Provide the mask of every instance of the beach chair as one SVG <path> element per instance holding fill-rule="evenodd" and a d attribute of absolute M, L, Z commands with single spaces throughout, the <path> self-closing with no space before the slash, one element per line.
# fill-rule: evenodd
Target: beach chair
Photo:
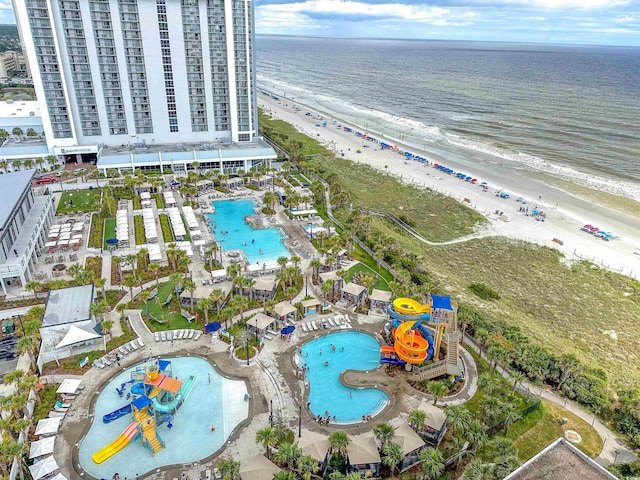
<path fill-rule="evenodd" d="M 303 333 L 308 333 L 308 329 L 307 331 L 306 326 L 304 323 L 301 323 L 300 328 L 302 329 Z"/>
<path fill-rule="evenodd" d="M 317 331 L 318 329 L 318 327 L 315 321 L 312 321 L 311 324 L 312 326 L 314 331 Z"/>
<path fill-rule="evenodd" d="M 206 470 L 205 473 L 205 480 L 213 480 L 213 479 L 211 475 L 211 470 Z"/>
<path fill-rule="evenodd" d="M 181 338 L 186 340 L 188 337 L 189 329 L 185 329 L 183 330 L 182 331 L 182 336 Z"/>
<path fill-rule="evenodd" d="M 161 339 L 160 338 L 159 332 L 154 332 L 154 337 L 156 342 L 157 342 Z"/>
<path fill-rule="evenodd" d="M 144 344 L 141 338 L 138 338 L 137 340 L 139 347 L 144 348 L 145 345 Z"/>
<path fill-rule="evenodd" d="M 55 406 L 55 407 L 66 410 L 67 409 L 72 405 L 69 403 L 64 403 L 60 401 L 56 401 Z"/>
<path fill-rule="evenodd" d="M 198 330 L 198 332 L 197 330 L 194 337 L 194 341 L 197 341 L 200 337 L 202 335 L 202 331 Z"/>
<path fill-rule="evenodd" d="M 195 330 L 191 329 L 190 331 L 189 329 L 188 335 L 188 339 L 193 339 L 195 332 Z"/>
<path fill-rule="evenodd" d="M 165 331 L 162 331 L 161 334 L 161 339 L 162 341 L 166 341 L 167 340 L 167 336 Z"/>
<path fill-rule="evenodd" d="M 50 411 L 48 415 L 49 418 L 59 418 L 57 417 L 63 418 L 66 414 L 66 412 Z"/>
<path fill-rule="evenodd" d="M 130 348 L 133 350 L 131 351 L 136 351 L 138 348 L 138 346 L 135 340 L 128 343 L 128 348 Z"/>
<path fill-rule="evenodd" d="M 216 480 L 220 480 L 222 477 L 221 473 L 220 472 L 216 466 L 214 469 L 214 475 Z"/>
<path fill-rule="evenodd" d="M 103 362 L 102 362 L 98 359 L 97 359 L 93 361 L 92 365 L 97 368 L 101 369 L 105 368 L 105 366 Z"/>
<path fill-rule="evenodd" d="M 126 356 L 128 352 L 127 351 L 124 347 L 125 346 L 121 346 L 118 348 L 118 352 L 124 356 Z"/>
<path fill-rule="evenodd" d="M 327 321 L 331 327 L 335 327 L 336 326 L 332 318 L 330 316 L 327 320 Z"/>

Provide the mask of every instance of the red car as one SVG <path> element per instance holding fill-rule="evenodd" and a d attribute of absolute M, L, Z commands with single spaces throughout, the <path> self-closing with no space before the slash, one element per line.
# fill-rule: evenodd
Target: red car
<path fill-rule="evenodd" d="M 44 177 L 36 180 L 36 184 L 43 184 L 54 183 L 57 181 L 56 178 L 52 177 Z"/>

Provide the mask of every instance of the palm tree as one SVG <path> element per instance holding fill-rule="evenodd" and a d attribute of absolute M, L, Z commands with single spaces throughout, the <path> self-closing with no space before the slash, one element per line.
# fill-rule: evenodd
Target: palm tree
<path fill-rule="evenodd" d="M 511 371 L 513 372 L 509 372 L 509 374 L 514 383 L 513 382 L 513 387 L 512 391 L 516 391 L 518 385 L 523 383 L 526 379 L 526 376 L 522 373 L 518 371 Z"/>
<path fill-rule="evenodd" d="M 315 474 L 320 468 L 317 460 L 313 457 L 309 455 L 303 455 L 298 457 L 296 461 L 296 465 L 297 469 L 301 476 L 303 480 L 310 480 L 313 474 Z"/>
<path fill-rule="evenodd" d="M 469 464 L 465 470 L 462 478 L 465 480 L 494 480 L 494 476 L 493 469 L 492 465 L 484 463 L 480 460 L 475 460 Z"/>
<path fill-rule="evenodd" d="M 130 274 L 126 274 L 122 281 L 122 284 L 130 290 L 130 301 L 134 300 L 133 292 L 133 288 L 137 285 L 137 281 L 134 275 Z"/>
<path fill-rule="evenodd" d="M 224 480 L 240 480 L 240 462 L 235 461 L 232 459 L 224 458 L 219 461 L 217 465 L 220 472 Z"/>
<path fill-rule="evenodd" d="M 205 324 L 209 323 L 208 318 L 209 311 L 212 306 L 213 302 L 210 298 L 201 298 L 203 299 L 199 299 L 197 304 L 198 308 L 202 310 L 204 314 L 205 318 Z"/>
<path fill-rule="evenodd" d="M 244 322 L 244 315 L 243 317 L 244 312 L 248 306 L 249 302 L 247 298 L 241 295 L 235 295 L 231 301 L 231 305 L 234 309 L 239 311 L 241 320 Z"/>
<path fill-rule="evenodd" d="M 328 293 L 332 292 L 333 290 L 334 283 L 332 282 L 325 281 L 321 286 L 320 288 L 326 302 L 328 302 L 327 295 L 328 297 Z"/>
<path fill-rule="evenodd" d="M 139 300 L 144 304 L 146 305 L 148 300 L 150 296 L 150 292 L 148 291 L 141 291 L 138 296 Z"/>
<path fill-rule="evenodd" d="M 159 279 L 158 277 L 161 266 L 157 263 L 151 263 L 148 265 L 148 269 L 154 274 L 156 281 L 156 288 L 160 287 L 159 286 Z"/>
<path fill-rule="evenodd" d="M 443 456 L 441 452 L 437 449 L 432 447 L 428 447 L 420 452 L 419 459 L 421 467 L 426 479 L 432 480 L 436 480 L 443 474 L 445 467 Z"/>
<path fill-rule="evenodd" d="M 256 442 L 261 444 L 265 448 L 267 457 L 270 457 L 272 447 L 276 446 L 277 437 L 274 429 L 270 427 L 265 428 L 257 431 L 256 434 Z"/>
<path fill-rule="evenodd" d="M 427 413 L 418 409 L 414 409 L 409 412 L 408 422 L 413 429 L 417 431 L 421 431 L 425 426 L 427 417 Z"/>
<path fill-rule="evenodd" d="M 169 276 L 169 280 L 173 285 L 174 292 L 178 292 L 182 290 L 183 280 L 183 279 L 182 275 L 178 272 L 177 271 L 173 271 Z"/>
<path fill-rule="evenodd" d="M 487 429 L 478 419 L 473 419 L 468 428 L 465 432 L 465 436 L 470 443 L 474 452 L 479 448 L 486 444 L 487 438 Z"/>
<path fill-rule="evenodd" d="M 473 417 L 465 405 L 452 405 L 447 407 L 446 412 L 447 420 L 447 424 L 454 434 L 461 435 L 468 429 L 472 422 Z"/>
<path fill-rule="evenodd" d="M 361 278 L 360 282 L 367 290 L 367 294 L 371 294 L 371 289 L 377 282 L 377 281 L 372 275 L 368 274 L 366 274 Z"/>
<path fill-rule="evenodd" d="M 437 400 L 442 397 L 448 392 L 448 388 L 440 381 L 433 381 L 428 384 L 427 389 L 430 395 L 434 397 L 433 405 L 435 406 L 437 404 Z"/>
<path fill-rule="evenodd" d="M 301 456 L 301 452 L 300 448 L 297 444 L 293 443 L 282 443 L 278 445 L 278 452 L 276 455 L 277 462 L 284 463 L 287 468 L 291 468 L 295 464 L 297 459 Z"/>
<path fill-rule="evenodd" d="M 33 159 L 25 159 L 23 162 L 25 169 L 29 170 L 33 168 L 34 163 Z"/>
<path fill-rule="evenodd" d="M 38 344 L 34 338 L 29 336 L 22 336 L 18 341 L 16 345 L 16 351 L 21 355 L 27 353 L 29 357 L 30 361 L 30 365 L 33 370 L 36 364 L 34 353 L 38 348 Z"/>
<path fill-rule="evenodd" d="M 58 164 L 58 160 L 57 156 L 51 155 L 50 155 L 46 157 L 46 160 L 50 167 L 50 169 L 52 169 Z"/>
<path fill-rule="evenodd" d="M 504 435 L 506 435 L 509 427 L 519 420 L 521 416 L 513 403 L 504 403 L 502 410 L 503 417 L 502 422 L 504 426 Z"/>
<path fill-rule="evenodd" d="M 209 298 L 215 303 L 216 307 L 217 314 L 219 315 L 222 302 L 226 297 L 226 295 L 222 289 L 214 289 L 210 294 Z"/>
<path fill-rule="evenodd" d="M 41 284 L 39 282 L 35 281 L 30 281 L 25 284 L 24 289 L 33 293 L 35 298 L 38 298 L 37 294 L 39 289 L 41 288 Z"/>
<path fill-rule="evenodd" d="M 396 443 L 390 442 L 385 444 L 382 450 L 383 455 L 382 459 L 382 463 L 390 468 L 392 476 L 393 474 L 394 476 L 396 467 L 402 462 L 404 456 L 403 455 L 401 447 Z"/>
<path fill-rule="evenodd" d="M 190 311 L 193 312 L 194 303 L 194 299 L 193 295 L 196 288 L 196 283 L 189 279 L 185 281 L 184 280 L 183 287 L 186 291 L 190 292 Z"/>
<path fill-rule="evenodd" d="M 5 160 L 0 160 L 0 167 L 4 172 L 5 174 L 8 173 L 8 162 Z"/>
<path fill-rule="evenodd" d="M 35 163 L 40 171 L 42 171 L 42 166 L 44 162 L 44 160 L 42 157 L 38 157 L 35 159 Z"/>
<path fill-rule="evenodd" d="M 342 431 L 334 431 L 329 437 L 330 446 L 332 455 L 335 455 L 340 457 L 345 458 L 347 454 L 347 448 L 349 441 L 348 435 Z"/>
<path fill-rule="evenodd" d="M 10 441 L 8 442 L 3 442 L 0 446 L 0 468 L 2 471 L 5 478 L 9 478 L 10 474 L 8 468 L 16 457 L 20 457 L 20 462 L 18 463 L 22 466 L 22 462 L 21 458 L 24 452 L 25 447 L 25 443 Z M 21 476 L 24 469 L 20 468 Z"/>
<path fill-rule="evenodd" d="M 273 476 L 273 480 L 296 480 L 296 477 L 294 473 L 289 470 L 281 470 Z"/>
<path fill-rule="evenodd" d="M 284 268 L 288 262 L 289 261 L 287 257 L 285 256 L 278 257 L 277 262 L 277 263 L 281 268 L 281 270 L 284 270 Z"/>
<path fill-rule="evenodd" d="M 314 283 L 318 283 L 319 270 L 322 266 L 322 262 L 317 258 L 311 259 L 310 266 L 313 270 L 313 275 Z"/>
<path fill-rule="evenodd" d="M 226 307 L 220 312 L 219 313 L 219 317 L 224 318 L 225 324 L 225 329 L 229 328 L 228 327 L 228 321 L 232 319 L 235 313 L 235 312 L 231 305 L 230 305 Z"/>
<path fill-rule="evenodd" d="M 493 466 L 493 472 L 494 478 L 504 478 L 519 467 L 521 464 L 521 462 L 515 453 L 514 455 L 506 456 L 501 457 L 496 460 Z"/>
<path fill-rule="evenodd" d="M 256 280 L 250 277 L 245 278 L 245 283 L 244 287 L 247 287 L 249 290 L 249 301 L 251 302 L 253 299 L 254 290 L 256 282 Z"/>
<path fill-rule="evenodd" d="M 18 171 L 20 170 L 22 165 L 22 161 L 20 160 L 15 160 L 11 163 L 14 171 Z"/>
<path fill-rule="evenodd" d="M 105 287 L 106 283 L 106 279 L 101 277 L 94 279 L 94 283 L 96 287 L 100 289 L 103 297 L 103 301 L 107 301 Z"/>
<path fill-rule="evenodd" d="M 279 199 L 278 195 L 271 191 L 268 191 L 264 194 L 263 199 L 263 203 L 271 210 L 273 210 L 274 205 L 279 201 Z"/>
<path fill-rule="evenodd" d="M 387 423 L 382 423 L 378 424 L 374 429 L 375 436 L 380 443 L 382 448 L 383 448 L 393 439 L 394 435 L 394 428 Z"/>
<path fill-rule="evenodd" d="M 112 338 L 111 335 L 111 330 L 113 326 L 114 321 L 106 319 L 102 323 L 102 331 L 104 335 L 109 335 L 110 339 Z"/>

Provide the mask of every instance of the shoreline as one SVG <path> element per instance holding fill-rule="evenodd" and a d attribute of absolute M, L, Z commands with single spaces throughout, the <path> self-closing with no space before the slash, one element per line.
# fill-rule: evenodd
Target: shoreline
<path fill-rule="evenodd" d="M 528 242 L 560 250 L 569 260 L 588 260 L 612 271 L 640 279 L 640 217 L 603 205 L 596 204 L 556 185 L 550 185 L 534 178 L 532 172 L 505 171 L 486 165 L 473 164 L 473 160 L 445 152 L 426 145 L 424 149 L 413 148 L 379 134 L 287 98 L 276 100 L 270 96 L 258 94 L 258 105 L 265 113 L 290 124 L 297 130 L 315 139 L 336 154 L 357 163 L 365 163 L 377 170 L 392 174 L 402 182 L 421 188 L 428 188 L 455 198 L 486 216 L 491 223 L 480 232 L 483 236 L 490 234 Z M 464 172 L 489 184 L 489 191 L 484 193 L 478 185 L 467 182 L 415 160 L 406 160 L 405 156 L 391 150 L 381 150 L 378 145 L 336 127 L 339 125 L 349 125 L 378 138 L 392 141 L 398 148 L 423 156 L 433 163 L 443 164 L 456 171 Z M 584 224 L 592 224 L 616 235 L 617 239 L 607 242 L 580 230 Z M 526 199 L 528 209 L 537 208 L 547 214 L 545 221 L 537 221 L 519 210 L 522 205 L 515 200 L 519 197 Z M 506 200 L 494 195 L 495 191 L 508 191 L 512 196 Z M 317 115 L 325 118 L 327 127 L 317 127 Z M 509 217 L 509 221 L 499 220 L 495 212 L 502 212 Z M 313 116 L 304 115 L 308 110 Z M 561 246 L 554 239 L 563 241 Z"/>

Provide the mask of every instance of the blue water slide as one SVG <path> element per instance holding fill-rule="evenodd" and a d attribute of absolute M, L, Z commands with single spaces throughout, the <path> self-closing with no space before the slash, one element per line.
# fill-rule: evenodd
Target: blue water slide
<path fill-rule="evenodd" d="M 167 413 L 172 414 L 179 408 L 189 392 L 195 381 L 195 376 L 189 376 L 185 381 L 180 389 L 174 399 L 166 404 L 162 404 L 158 401 L 157 396 L 152 399 L 153 407 L 156 412 L 167 414 Z"/>
<path fill-rule="evenodd" d="M 406 363 L 405 361 L 395 358 L 391 358 L 385 357 L 387 358 L 381 358 L 380 360 L 380 364 L 385 364 L 383 363 L 398 365 L 404 366 Z"/>
<path fill-rule="evenodd" d="M 422 337 L 426 340 L 428 344 L 427 353 L 427 360 L 431 360 L 434 356 L 435 349 L 434 348 L 434 341 L 433 337 L 427 328 L 423 325 L 419 325 L 417 329 Z"/>
<path fill-rule="evenodd" d="M 127 405 L 119 409 L 107 414 L 103 415 L 103 423 L 109 423 L 115 420 L 131 413 L 132 409 L 131 404 Z"/>
<path fill-rule="evenodd" d="M 140 382 L 135 384 L 131 387 L 131 393 L 137 395 L 146 395 L 145 389 L 143 383 Z"/>

